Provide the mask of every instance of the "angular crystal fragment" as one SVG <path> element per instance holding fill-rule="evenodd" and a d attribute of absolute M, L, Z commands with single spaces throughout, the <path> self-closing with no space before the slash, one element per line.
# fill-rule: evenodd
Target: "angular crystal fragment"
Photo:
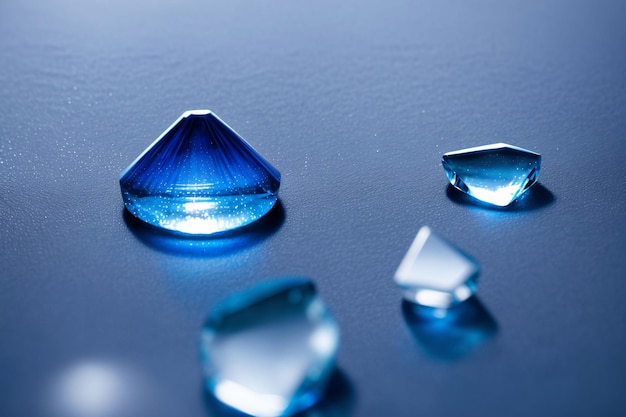
<path fill-rule="evenodd" d="M 333 369 L 339 338 L 338 326 L 323 302 L 317 295 L 313 283 L 309 280 L 301 278 L 285 278 L 259 284 L 243 292 L 230 296 L 212 310 L 203 328 L 201 348 L 204 366 L 205 387 L 221 402 L 242 412 L 259 417 L 285 416 L 296 413 L 314 404 L 321 396 Z"/>
<path fill-rule="evenodd" d="M 479 268 L 476 261 L 433 233 L 428 227 L 422 227 L 413 242 L 397 270 L 394 278 L 396 283 L 404 290 L 404 298 L 414 303 L 437 308 L 447 308 L 468 298 L 474 293 L 479 273 Z"/>
<path fill-rule="evenodd" d="M 541 162 L 541 156 L 531 151 L 503 143 L 499 143 L 445 153 L 442 158 L 442 163 L 449 181 L 456 188 L 481 201 L 498 206 L 507 206 L 520 196 L 536 182 L 539 174 Z"/>
<path fill-rule="evenodd" d="M 237 228 L 257 220 L 269 211 L 275 204 L 280 183 L 280 173 L 261 156 L 233 130 L 209 110 L 187 111 L 149 147 L 121 174 L 120 183 L 124 204 L 130 213 L 149 224 L 180 233 L 199 235 L 208 235 Z"/>

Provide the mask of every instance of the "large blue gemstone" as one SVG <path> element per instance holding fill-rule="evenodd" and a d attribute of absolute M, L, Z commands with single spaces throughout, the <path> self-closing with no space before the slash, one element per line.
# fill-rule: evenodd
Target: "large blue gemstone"
<path fill-rule="evenodd" d="M 338 326 L 323 302 L 316 294 L 315 287 L 310 280 L 302 278 L 285 278 L 259 284 L 243 292 L 231 296 L 220 303 L 211 311 L 202 332 L 201 349 L 204 367 L 205 387 L 217 399 L 228 406 L 250 415 L 261 417 L 274 417 L 291 415 L 309 407 L 320 399 L 334 367 L 339 338 Z"/>
<path fill-rule="evenodd" d="M 502 143 L 494 144 L 450 152 L 443 155 L 442 164 L 450 183 L 456 188 L 481 201 L 498 206 L 507 206 L 519 197 L 536 182 L 540 171 L 541 155 L 528 150 Z"/>
<path fill-rule="evenodd" d="M 198 235 L 208 235 L 237 228 L 257 220 L 269 211 L 275 204 L 280 183 L 280 173 L 231 128 L 209 110 L 187 111 L 132 163 L 121 175 L 120 182 L 124 203 L 129 213 L 150 224 L 177 232 Z"/>

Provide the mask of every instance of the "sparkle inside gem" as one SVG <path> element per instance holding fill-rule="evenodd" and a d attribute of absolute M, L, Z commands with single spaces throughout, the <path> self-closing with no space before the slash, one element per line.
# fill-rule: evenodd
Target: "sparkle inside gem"
<path fill-rule="evenodd" d="M 209 110 L 187 111 L 149 147 L 121 174 L 120 183 L 125 206 L 131 214 L 152 225 L 185 234 L 208 235 L 241 227 L 258 219 L 268 212 L 275 204 L 280 183 L 280 173 L 272 166 L 233 130 Z"/>
<path fill-rule="evenodd" d="M 287 416 L 296 413 L 314 404 L 320 397 L 333 370 L 339 338 L 338 326 L 332 316 L 318 296 L 311 281 L 300 278 L 286 278 L 263 283 L 228 298 L 212 310 L 203 329 L 201 347 L 204 365 L 205 387 L 221 402 L 242 412 L 259 417 Z"/>
<path fill-rule="evenodd" d="M 502 143 L 489 145 L 450 152 L 443 155 L 442 163 L 449 181 L 456 188 L 481 201 L 498 206 L 507 206 L 519 197 L 536 182 L 539 174 L 541 162 L 541 156 L 536 153 L 517 147 Z"/>
<path fill-rule="evenodd" d="M 447 308 L 467 299 L 474 293 L 479 273 L 479 268 L 476 261 L 433 233 L 428 227 L 422 227 L 417 235 L 395 274 L 395 281 L 404 291 L 404 296 L 406 300 L 422 305 L 437 308 Z"/>

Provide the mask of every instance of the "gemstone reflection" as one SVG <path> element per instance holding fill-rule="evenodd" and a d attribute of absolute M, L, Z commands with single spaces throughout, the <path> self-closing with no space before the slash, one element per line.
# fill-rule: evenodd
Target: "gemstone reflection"
<path fill-rule="evenodd" d="M 498 206 L 506 206 L 510 204 L 536 183 L 540 170 L 541 158 L 539 154 L 514 146 L 501 143 L 445 153 L 442 158 L 442 164 L 450 183 L 456 188 L 481 201 Z"/>
<path fill-rule="evenodd" d="M 180 233 L 198 235 L 208 235 L 238 228 L 254 221 L 266 214 L 276 202 L 281 174 L 225 123 L 209 110 L 187 111 L 130 165 L 121 175 L 120 184 L 125 205 L 131 214 L 152 225 Z"/>
<path fill-rule="evenodd" d="M 404 290 L 404 298 L 411 302 L 426 306 L 438 308 L 447 308 L 467 299 L 474 293 L 479 273 L 479 268 L 476 261 L 433 233 L 428 227 L 422 227 L 413 242 L 397 270 L 394 278 L 396 283 Z"/>
<path fill-rule="evenodd" d="M 427 354 L 438 359 L 447 360 L 456 360 L 465 356 L 494 336 L 498 330 L 497 322 L 475 295 L 449 309 L 442 309 L 422 306 L 403 300 L 402 307 L 404 319 L 416 340 Z"/>
<path fill-rule="evenodd" d="M 203 329 L 201 348 L 204 366 L 205 387 L 221 402 L 239 411 L 258 417 L 270 417 L 291 415 L 309 407 L 319 400 L 333 371 L 339 338 L 339 332 L 336 322 L 319 297 L 312 282 L 302 278 L 285 278 L 259 284 L 243 292 L 230 296 L 211 311 Z"/>

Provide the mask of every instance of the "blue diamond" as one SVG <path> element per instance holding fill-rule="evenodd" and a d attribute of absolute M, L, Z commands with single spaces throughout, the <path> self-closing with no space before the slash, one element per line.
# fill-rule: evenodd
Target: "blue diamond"
<path fill-rule="evenodd" d="M 338 326 L 323 302 L 316 294 L 315 287 L 310 280 L 302 278 L 285 278 L 259 284 L 243 292 L 230 296 L 219 304 L 211 311 L 203 329 L 201 349 L 204 366 L 205 387 L 217 399 L 228 406 L 248 414 L 259 417 L 287 416 L 308 408 L 320 399 L 334 366 L 339 339 Z"/>
<path fill-rule="evenodd" d="M 394 277 L 395 281 L 404 291 L 404 298 L 411 302 L 430 307 L 441 308 L 448 308 L 469 298 L 475 290 L 479 273 L 479 268 L 476 261 L 443 239 L 434 234 L 428 227 L 422 227 L 419 231 L 413 242 L 398 268 Z"/>
<path fill-rule="evenodd" d="M 519 197 L 536 182 L 540 171 L 541 158 L 539 154 L 517 147 L 502 143 L 494 144 L 450 152 L 443 155 L 442 164 L 450 183 L 456 188 L 468 194 L 478 200 L 498 206 L 507 206 Z"/>
<path fill-rule="evenodd" d="M 275 204 L 280 183 L 280 173 L 260 155 L 230 127 L 209 110 L 187 111 L 151 145 L 121 174 L 120 182 L 124 203 L 130 213 L 149 224 L 180 233 L 199 235 L 208 235 L 234 229 L 250 223 L 265 215 Z"/>

